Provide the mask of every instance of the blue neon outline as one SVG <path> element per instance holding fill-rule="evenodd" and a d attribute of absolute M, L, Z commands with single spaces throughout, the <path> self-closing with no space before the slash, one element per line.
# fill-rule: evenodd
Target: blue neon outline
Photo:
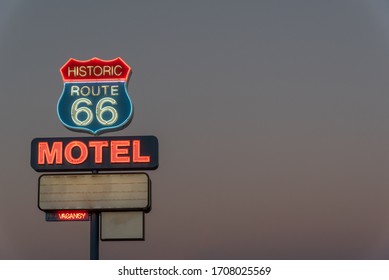
<path fill-rule="evenodd" d="M 91 129 L 79 127 L 68 125 L 63 121 L 59 113 L 59 103 L 64 94 L 66 84 L 70 84 L 68 83 L 74 84 L 78 82 L 64 82 L 64 85 L 63 90 L 57 102 L 57 115 L 63 125 L 70 130 L 78 132 L 79 131 L 89 133 L 96 136 L 108 132 L 116 131 L 121 130 L 128 126 L 132 120 L 134 108 L 133 103 L 128 93 L 127 88 L 128 85 L 126 81 L 124 87 L 124 89 L 126 94 L 129 99 L 130 105 L 130 113 L 126 120 L 124 121 L 120 124 L 116 126 L 111 126 L 108 128 L 104 128 L 98 129 L 95 131 L 91 130 Z M 116 83 L 120 82 L 120 83 L 124 82 L 122 80 L 118 80 L 114 81 L 111 80 L 107 81 L 104 80 L 100 81 L 91 81 L 85 82 L 83 81 L 79 83 Z"/>

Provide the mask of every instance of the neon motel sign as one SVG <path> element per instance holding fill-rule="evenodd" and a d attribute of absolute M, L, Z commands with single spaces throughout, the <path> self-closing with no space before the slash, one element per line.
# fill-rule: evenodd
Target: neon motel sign
<path fill-rule="evenodd" d="M 127 137 L 103 137 L 57 138 L 35 138 L 31 143 L 31 165 L 36 171 L 89 170 L 152 170 L 158 168 L 158 139 L 154 136 L 131 136 Z"/>

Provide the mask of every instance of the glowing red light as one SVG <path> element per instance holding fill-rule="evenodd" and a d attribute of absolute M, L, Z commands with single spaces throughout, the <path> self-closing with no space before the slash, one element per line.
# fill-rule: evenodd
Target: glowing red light
<path fill-rule="evenodd" d="M 83 211 L 60 211 L 56 212 L 56 216 L 59 221 L 82 221 L 89 220 L 88 211 L 81 210 Z"/>
<path fill-rule="evenodd" d="M 120 57 L 110 60 L 103 60 L 95 57 L 88 60 L 83 61 L 72 58 L 65 63 L 60 70 L 62 77 L 65 82 L 76 82 L 92 80 L 113 80 L 117 81 L 119 80 L 127 82 L 132 72 L 131 67 L 126 64 Z"/>
<path fill-rule="evenodd" d="M 31 165 L 37 172 L 46 171 L 81 170 L 143 170 L 148 169 L 153 170 L 158 167 L 158 140 L 153 136 L 124 136 L 120 137 L 101 137 L 53 138 L 37 138 L 32 141 L 31 146 Z"/>
<path fill-rule="evenodd" d="M 61 210 L 57 211 L 50 211 L 46 212 L 46 221 L 89 221 L 89 215 L 88 211 L 84 210 Z"/>

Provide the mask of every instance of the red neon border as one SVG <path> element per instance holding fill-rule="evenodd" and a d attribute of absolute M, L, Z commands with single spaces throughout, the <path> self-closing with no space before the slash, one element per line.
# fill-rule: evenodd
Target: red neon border
<path fill-rule="evenodd" d="M 127 82 L 132 74 L 132 69 L 124 60 L 119 57 L 109 60 L 105 60 L 95 57 L 88 60 L 78 60 L 71 57 L 60 69 L 61 76 L 64 82 L 80 82 L 103 81 L 123 81 Z M 123 74 L 118 77 L 95 77 L 69 78 L 67 74 L 65 74 L 65 69 L 71 64 L 74 66 L 86 66 L 95 65 L 93 66 L 100 65 L 102 66 L 107 65 L 111 66 L 117 62 L 116 64 L 120 64 L 123 68 Z"/>

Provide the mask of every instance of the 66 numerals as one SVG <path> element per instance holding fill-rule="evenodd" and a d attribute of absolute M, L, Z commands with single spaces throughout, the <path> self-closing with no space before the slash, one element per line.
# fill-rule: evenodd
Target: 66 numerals
<path fill-rule="evenodd" d="M 87 126 L 93 121 L 94 117 L 94 112 L 88 107 L 93 105 L 92 101 L 86 98 L 80 98 L 75 100 L 71 107 L 71 116 L 72 120 L 76 125 L 81 126 Z M 118 119 L 118 114 L 117 110 L 113 107 L 108 105 L 117 105 L 116 100 L 110 97 L 106 97 L 98 101 L 95 109 L 96 113 L 95 115 L 98 122 L 102 125 L 106 126 L 115 124 Z M 107 114 L 109 112 L 110 116 Z"/>
<path fill-rule="evenodd" d="M 256 275 L 261 275 L 261 276 L 265 275 L 269 275 L 271 271 L 271 267 L 220 267 L 213 267 L 212 270 L 212 275 L 241 275 L 245 276 Z"/>

